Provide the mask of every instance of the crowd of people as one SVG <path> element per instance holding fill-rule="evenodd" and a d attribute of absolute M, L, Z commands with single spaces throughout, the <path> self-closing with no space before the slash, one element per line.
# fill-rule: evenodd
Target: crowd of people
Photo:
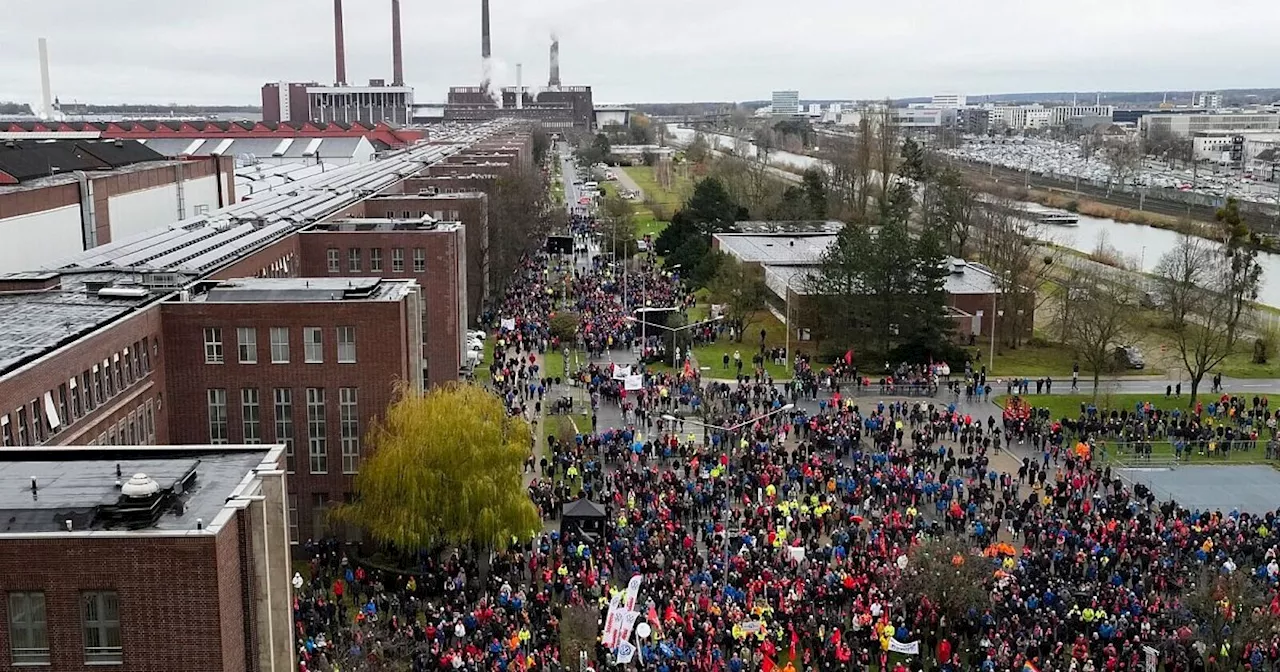
<path fill-rule="evenodd" d="M 1280 623 L 1275 512 L 1192 511 L 1126 486 L 1092 451 L 1058 450 L 1076 438 L 1117 441 L 1160 436 L 1225 442 L 1276 424 L 1264 401 L 1227 397 L 1197 413 L 1165 413 L 1146 406 L 1107 415 L 1085 407 L 1075 420 L 1030 411 L 1016 418 L 977 417 L 936 396 L 899 399 L 906 388 L 949 382 L 936 367 L 895 367 L 871 376 L 842 358 L 827 364 L 785 353 L 797 375 L 786 385 L 740 376 L 734 383 L 703 380 L 691 366 L 664 373 L 621 372 L 605 355 L 638 343 L 631 312 L 638 307 L 688 305 L 677 278 L 646 262 L 622 284 L 616 264 L 575 254 L 568 260 L 533 254 L 496 310 L 491 385 L 513 412 L 536 416 L 560 373 L 545 370 L 552 314 L 567 305 L 580 316 L 578 343 L 594 357 L 569 376 L 588 393 L 593 408 L 616 406 L 623 421 L 616 426 L 583 426 L 573 436 L 538 439 L 528 466 L 529 493 L 547 522 L 542 531 L 484 558 L 450 552 L 418 554 L 411 572 L 354 562 L 342 544 L 308 541 L 308 576 L 294 576 L 295 632 L 303 670 L 377 669 L 381 661 L 407 661 L 413 670 L 562 670 L 579 666 L 560 654 L 575 609 L 600 617 L 633 576 L 643 577 L 635 608 L 650 634 L 632 633 L 637 665 L 662 672 L 793 669 L 1090 672 L 1137 672 L 1152 649 L 1166 672 L 1273 668 L 1280 659 L 1280 632 L 1236 627 L 1245 618 Z M 923 591 L 917 554 L 944 542 L 959 545 L 956 564 L 975 563 L 983 576 L 977 598 L 957 608 L 941 583 Z M 1237 576 L 1258 600 L 1240 604 L 1218 595 L 1222 622 L 1196 620 L 1195 586 Z M 600 534 L 561 533 L 556 521 L 564 504 L 584 494 L 606 511 Z M 590 658 L 605 666 L 615 653 L 596 643 Z M 627 375 L 641 377 L 639 389 L 628 389 Z M 967 388 L 987 386 L 974 374 Z M 569 295 L 555 294 L 568 277 Z"/>

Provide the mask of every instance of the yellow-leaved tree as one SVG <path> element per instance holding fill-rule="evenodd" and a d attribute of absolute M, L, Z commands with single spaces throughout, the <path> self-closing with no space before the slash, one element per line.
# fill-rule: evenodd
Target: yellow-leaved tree
<path fill-rule="evenodd" d="M 425 393 L 404 389 L 369 434 L 370 456 L 362 463 L 355 479 L 356 499 L 332 513 L 339 520 L 359 526 L 374 539 L 405 552 L 451 545 L 489 551 L 504 548 L 516 537 L 525 542 L 542 527 L 540 517 L 522 482 L 522 466 L 531 442 L 531 428 L 522 418 L 508 417 L 500 399 L 477 385 L 448 385 Z"/>

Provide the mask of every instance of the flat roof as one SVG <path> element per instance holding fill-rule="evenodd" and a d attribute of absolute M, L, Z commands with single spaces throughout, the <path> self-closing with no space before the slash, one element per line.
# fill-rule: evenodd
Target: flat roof
<path fill-rule="evenodd" d="M 72 520 L 72 533 L 111 531 L 141 533 L 150 530 L 166 532 L 194 532 L 200 519 L 206 532 L 214 532 L 215 519 L 228 505 L 228 501 L 240 493 L 242 485 L 257 467 L 276 468 L 275 464 L 265 465 L 272 453 L 281 450 L 280 446 L 256 445 L 252 446 L 154 447 L 74 447 L 59 449 L 5 450 L 0 466 L 0 535 L 67 532 L 66 521 Z M 166 497 L 156 522 L 140 525 L 124 522 L 111 514 L 111 508 L 123 499 L 118 483 L 126 483 L 136 474 L 144 474 L 170 495 Z M 32 492 L 32 478 L 37 486 Z"/>
<path fill-rule="evenodd" d="M 771 265 L 809 265 L 818 263 L 826 249 L 835 241 L 835 235 L 819 234 L 747 234 L 721 233 L 715 235 L 720 249 L 744 262 Z"/>
<path fill-rule="evenodd" d="M 944 291 L 950 295 L 989 295 L 1001 292 L 995 277 L 989 271 L 959 259 L 949 258 L 947 263 L 952 272 L 945 278 Z M 794 295 L 806 295 L 810 294 L 803 279 L 819 271 L 819 266 L 815 264 L 763 265 L 765 283 L 774 294 L 785 298 L 788 286 Z"/>
<path fill-rule="evenodd" d="M 389 302 L 400 301 L 417 284 L 415 280 L 386 280 L 375 277 L 324 277 L 320 278 L 247 278 L 224 281 L 210 287 L 204 293 L 191 296 L 190 301 L 194 303 L 253 303 L 268 302 L 279 303 L 331 301 L 380 301 Z"/>
<path fill-rule="evenodd" d="M 459 223 L 439 221 L 424 215 L 424 217 L 407 219 L 399 218 L 352 218 L 320 223 L 302 232 L 303 235 L 318 233 L 354 233 L 374 231 L 419 232 L 421 233 L 450 232 L 460 228 Z"/>
<path fill-rule="evenodd" d="M 73 184 L 77 183 L 78 179 L 73 172 L 59 172 L 49 176 L 27 179 L 18 184 L 0 186 L 0 195 Z M 89 170 L 83 171 L 90 180 L 160 168 L 172 167 L 184 161 L 174 159 L 163 159 L 143 162 L 109 169 Z"/>

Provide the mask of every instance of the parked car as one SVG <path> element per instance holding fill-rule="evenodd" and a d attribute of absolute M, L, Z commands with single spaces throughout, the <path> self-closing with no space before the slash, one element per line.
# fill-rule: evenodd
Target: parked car
<path fill-rule="evenodd" d="M 1114 352 L 1114 360 L 1117 367 L 1121 369 L 1140 370 L 1145 369 L 1145 363 L 1141 352 L 1137 347 L 1130 345 L 1121 345 L 1116 348 Z"/>

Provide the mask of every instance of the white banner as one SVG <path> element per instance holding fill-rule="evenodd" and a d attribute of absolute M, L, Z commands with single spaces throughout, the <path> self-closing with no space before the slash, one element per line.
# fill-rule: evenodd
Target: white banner
<path fill-rule="evenodd" d="M 625 611 L 620 614 L 615 641 L 622 641 L 630 638 L 640 613 L 636 611 Z"/>
<path fill-rule="evenodd" d="M 625 598 L 623 602 L 623 607 L 628 611 L 634 610 L 640 588 L 643 580 L 643 576 L 637 574 L 630 578 L 625 594 Z"/>
<path fill-rule="evenodd" d="M 640 391 L 643 387 L 643 376 L 638 374 L 634 375 L 629 375 L 625 377 L 624 384 L 624 389 L 628 391 Z"/>
<path fill-rule="evenodd" d="M 602 634 L 602 644 L 607 648 L 612 648 L 616 639 L 617 628 L 622 604 L 622 594 L 617 594 L 611 598 L 607 612 L 604 627 Z"/>
<path fill-rule="evenodd" d="M 760 621 L 745 621 L 739 625 L 742 632 L 750 635 L 754 635 L 760 632 L 762 625 Z"/>
<path fill-rule="evenodd" d="M 615 659 L 618 665 L 630 663 L 637 651 L 635 646 L 626 641 L 620 642 L 615 650 Z"/>
<path fill-rule="evenodd" d="M 514 330 L 516 327 L 516 322 L 514 318 L 505 318 L 500 321 L 500 325 L 502 329 L 510 330 Z"/>
<path fill-rule="evenodd" d="M 614 364 L 613 379 L 618 380 L 624 380 L 627 376 L 631 375 L 631 365 L 620 365 Z"/>
<path fill-rule="evenodd" d="M 806 556 L 806 548 L 799 546 L 789 546 L 787 548 L 790 558 L 799 562 L 804 560 Z"/>
<path fill-rule="evenodd" d="M 908 643 L 903 643 L 891 637 L 889 644 L 889 651 L 896 653 L 915 656 L 919 655 L 919 640 Z"/>

